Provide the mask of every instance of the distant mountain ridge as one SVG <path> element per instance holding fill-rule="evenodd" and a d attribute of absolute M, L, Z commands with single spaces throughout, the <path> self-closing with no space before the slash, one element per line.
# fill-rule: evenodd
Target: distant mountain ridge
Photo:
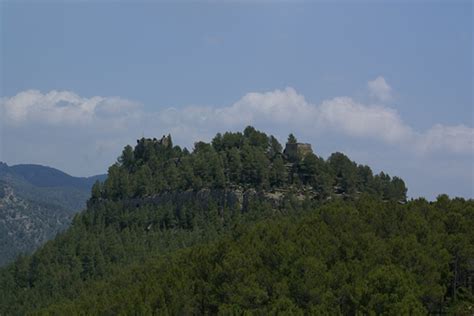
<path fill-rule="evenodd" d="M 89 197 L 91 187 L 97 180 L 104 181 L 107 175 L 101 175 L 85 178 L 71 176 L 57 169 L 45 166 L 29 164 L 9 166 L 0 161 L 0 266 L 11 261 L 19 254 L 28 254 L 61 231 L 68 227 L 74 214 L 84 208 Z"/>
<path fill-rule="evenodd" d="M 88 177 L 75 177 L 57 169 L 50 167 L 34 164 L 19 164 L 9 167 L 15 174 L 19 175 L 32 184 L 39 187 L 53 187 L 57 186 L 66 187 L 72 187 L 80 189 L 89 189 L 97 180 L 104 181 L 108 175 L 104 174 Z"/>

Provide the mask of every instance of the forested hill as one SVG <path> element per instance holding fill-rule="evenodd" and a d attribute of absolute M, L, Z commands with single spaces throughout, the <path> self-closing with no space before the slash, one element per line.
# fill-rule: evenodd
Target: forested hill
<path fill-rule="evenodd" d="M 39 187 L 66 187 L 78 189 L 82 189 L 90 191 L 91 186 L 98 180 L 103 182 L 106 178 L 105 174 L 88 177 L 75 177 L 57 169 L 45 166 L 33 164 L 19 164 L 17 165 L 10 166 L 10 170 L 17 175 L 21 176 L 27 181 L 32 184 Z"/>
<path fill-rule="evenodd" d="M 300 192 L 304 189 L 310 190 L 316 198 L 322 200 L 340 196 L 354 199 L 361 193 L 368 193 L 386 200 L 405 201 L 407 189 L 402 179 L 383 173 L 374 176 L 369 166 L 358 165 L 342 153 L 334 153 L 326 160 L 314 154 L 307 144 L 299 144 L 294 136 L 290 135 L 284 150 L 276 138 L 256 130 L 252 127 L 247 127 L 243 133 L 233 133 L 217 134 L 210 144 L 202 142 L 196 142 L 193 153 L 172 144 L 171 136 L 164 136 L 160 140 L 143 138 L 137 141 L 136 147 L 126 146 L 118 162 L 109 168 L 108 179 L 103 186 L 99 183 L 92 189 L 93 200 L 102 198 L 116 200 L 148 196 L 168 191 L 210 188 L 226 188 L 230 187 L 253 188 L 257 190 L 277 190 Z"/>
<path fill-rule="evenodd" d="M 86 178 L 73 177 L 57 169 L 39 165 L 18 165 L 10 166 L 0 162 L 0 266 L 13 261 L 19 253 L 31 253 L 39 246 L 56 235 L 60 231 L 65 229 L 71 221 L 74 214 L 84 208 L 89 197 L 91 188 L 95 181 L 105 179 L 105 175 Z"/>
<path fill-rule="evenodd" d="M 217 314 L 226 315 L 308 314 L 327 315 L 386 314 L 390 315 L 451 314 L 469 315 L 474 307 L 472 283 L 474 274 L 474 201 L 440 195 L 435 203 L 421 199 L 406 201 L 406 187 L 401 179 L 382 173 L 374 175 L 369 167 L 358 165 L 341 153 L 335 153 L 326 160 L 314 154 L 309 144 L 300 144 L 291 134 L 284 150 L 275 138 L 249 127 L 241 133 L 217 134 L 210 144 L 197 142 L 192 152 L 173 145 L 171 137 L 138 140 L 135 147 L 126 146 L 116 164 L 110 166 L 107 181 L 95 184 L 86 210 L 76 215 L 70 228 L 30 256 L 21 257 L 14 263 L 0 270 L 0 315 L 38 314 L 165 315 Z"/>

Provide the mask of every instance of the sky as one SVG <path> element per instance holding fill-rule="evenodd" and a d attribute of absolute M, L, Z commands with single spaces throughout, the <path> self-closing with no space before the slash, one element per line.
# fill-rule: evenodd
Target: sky
<path fill-rule="evenodd" d="M 370 165 L 375 172 L 383 171 L 404 178 L 409 196 L 433 199 L 441 193 L 468 198 L 474 198 L 473 5 L 471 1 L 420 1 L 252 2 L 206 2 L 56 1 L 52 2 L 0 1 L 0 160 L 9 164 L 34 163 L 55 167 L 76 176 L 88 176 L 105 172 L 116 160 L 125 145 L 134 143 L 138 137 L 158 137 L 171 132 L 174 143 L 191 149 L 196 140 L 209 141 L 218 132 L 243 130 L 248 124 L 275 136 L 284 144 L 289 133 L 294 133 L 299 141 L 311 143 L 316 154 L 326 159 L 332 152 L 343 152 L 356 162 Z"/>

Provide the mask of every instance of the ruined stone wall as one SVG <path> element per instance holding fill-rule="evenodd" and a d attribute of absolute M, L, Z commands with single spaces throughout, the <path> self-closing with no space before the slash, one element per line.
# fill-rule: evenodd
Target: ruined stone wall
<path fill-rule="evenodd" d="M 303 157 L 310 153 L 313 153 L 312 149 L 311 144 L 305 143 L 297 143 L 293 144 L 291 143 L 287 143 L 285 148 L 284 153 L 287 157 L 297 157 L 295 156 Z"/>
<path fill-rule="evenodd" d="M 298 143 L 297 146 L 297 150 L 298 154 L 302 157 L 306 156 L 308 154 L 313 153 L 312 149 L 311 144 L 303 143 Z"/>

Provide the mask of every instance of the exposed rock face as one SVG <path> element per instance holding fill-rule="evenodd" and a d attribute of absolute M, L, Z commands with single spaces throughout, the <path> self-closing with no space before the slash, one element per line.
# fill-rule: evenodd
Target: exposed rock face
<path fill-rule="evenodd" d="M 20 253 L 29 253 L 48 240 L 54 237 L 56 233 L 66 228 L 73 216 L 66 210 L 56 205 L 52 205 L 35 201 L 30 201 L 18 196 L 14 190 L 8 185 L 0 183 L 0 266 L 5 264 L 12 260 Z"/>
<path fill-rule="evenodd" d="M 9 263 L 20 253 L 29 254 L 48 240 L 53 238 L 60 231 L 64 230 L 70 223 L 75 213 L 84 208 L 89 197 L 92 184 L 96 181 L 106 177 L 101 176 L 86 178 L 73 177 L 59 170 L 45 166 L 24 164 L 24 165 L 9 166 L 0 162 L 0 266 Z"/>
<path fill-rule="evenodd" d="M 249 206 L 252 201 L 264 201 L 268 202 L 276 209 L 281 207 L 287 192 L 281 191 L 258 191 L 252 188 L 246 190 L 240 187 L 233 187 L 235 188 L 214 189 L 188 190 L 184 191 L 164 192 L 160 194 L 148 197 L 131 199 L 124 203 L 130 206 L 139 207 L 147 204 L 162 205 L 170 203 L 177 206 L 178 208 L 190 203 L 205 208 L 212 204 L 216 204 L 220 208 L 232 208 L 244 212 L 248 211 Z"/>

